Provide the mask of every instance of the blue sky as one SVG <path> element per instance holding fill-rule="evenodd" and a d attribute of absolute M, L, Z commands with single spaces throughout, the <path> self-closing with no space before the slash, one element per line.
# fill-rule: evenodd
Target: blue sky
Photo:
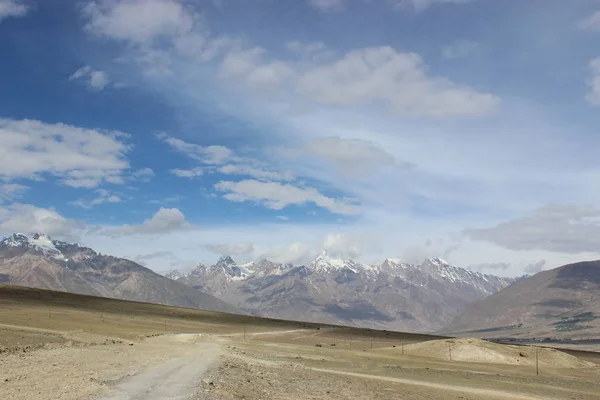
<path fill-rule="evenodd" d="M 599 256 L 600 164 L 597 158 L 600 97 L 600 1 L 399 0 L 197 1 L 186 0 L 71 1 L 0 0 L 0 233 L 44 231 L 55 237 L 81 241 L 105 253 L 130 257 L 160 271 L 212 261 L 228 252 L 242 262 L 263 257 L 283 262 L 305 263 L 325 248 L 334 255 L 369 262 L 395 256 L 413 262 L 436 255 L 458 265 L 506 276 Z"/>

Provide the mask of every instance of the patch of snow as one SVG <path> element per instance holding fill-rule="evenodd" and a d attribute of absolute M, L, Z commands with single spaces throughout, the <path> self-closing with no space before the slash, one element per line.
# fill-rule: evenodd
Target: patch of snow
<path fill-rule="evenodd" d="M 5 247 L 26 247 L 32 250 L 41 252 L 44 256 L 59 260 L 65 261 L 67 260 L 60 250 L 56 248 L 55 243 L 51 238 L 43 234 L 26 235 L 17 232 L 10 237 L 5 238 L 2 242 Z"/>

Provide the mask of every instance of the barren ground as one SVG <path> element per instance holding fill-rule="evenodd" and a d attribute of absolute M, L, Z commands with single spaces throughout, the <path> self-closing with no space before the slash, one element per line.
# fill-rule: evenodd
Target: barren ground
<path fill-rule="evenodd" d="M 201 311 L 13 288 L 0 285 L 0 399 L 93 399 L 110 400 L 133 399 L 198 399 L 209 400 L 232 399 L 275 399 L 280 400 L 323 399 L 600 399 L 600 354 L 586 353 L 584 361 L 546 349 L 538 350 L 539 377 L 535 374 L 535 348 L 515 348 L 487 343 L 448 340 L 426 343 L 427 336 L 330 327 L 227 315 Z"/>

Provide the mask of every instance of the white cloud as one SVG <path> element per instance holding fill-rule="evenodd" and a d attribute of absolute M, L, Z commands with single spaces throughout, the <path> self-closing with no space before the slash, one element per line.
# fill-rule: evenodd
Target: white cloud
<path fill-rule="evenodd" d="M 294 53 L 300 54 L 304 55 L 305 54 L 309 55 L 327 50 L 327 46 L 321 41 L 309 42 L 308 43 L 297 41 L 288 41 L 285 45 L 288 50 Z"/>
<path fill-rule="evenodd" d="M 497 263 L 486 263 L 471 265 L 468 266 L 468 269 L 472 270 L 481 271 L 488 273 L 497 274 L 501 271 L 505 271 L 510 268 L 510 264 L 506 263 L 499 262 Z"/>
<path fill-rule="evenodd" d="M 103 90 L 104 88 L 110 81 L 107 74 L 105 72 L 101 71 L 93 71 L 90 73 L 89 84 L 93 89 Z"/>
<path fill-rule="evenodd" d="M 463 39 L 459 39 L 454 41 L 453 43 L 442 48 L 442 56 L 448 59 L 462 58 L 467 56 L 475 52 L 479 47 L 479 43 L 472 41 Z"/>
<path fill-rule="evenodd" d="M 33 120 L 18 120 L 0 119 L 0 135 L 2 142 L 0 149 L 0 178 L 7 180 L 18 178 L 34 178 L 39 179 L 40 175 L 47 174 L 58 177 L 61 183 L 68 186 L 94 188 L 103 182 L 122 183 L 124 171 L 130 167 L 124 155 L 129 151 L 129 146 L 121 141 L 126 135 L 116 131 L 105 132 L 62 124 L 48 124 Z"/>
<path fill-rule="evenodd" d="M 149 182 L 155 175 L 154 171 L 150 168 L 145 168 L 139 169 L 133 172 L 132 177 L 133 179 L 142 181 L 143 182 Z"/>
<path fill-rule="evenodd" d="M 595 105 L 600 106 L 600 56 L 590 62 L 589 66 L 592 72 L 592 77 L 589 83 L 591 90 L 586 99 L 591 103 Z"/>
<path fill-rule="evenodd" d="M 265 89 L 282 91 L 287 90 L 311 100 L 335 106 L 355 107 L 362 105 L 384 106 L 397 116 L 425 116 L 434 117 L 477 116 L 489 114 L 498 107 L 500 100 L 494 95 L 477 91 L 469 87 L 455 83 L 446 78 L 429 76 L 424 61 L 415 53 L 401 53 L 388 46 L 363 48 L 351 51 L 341 58 L 330 62 L 321 61 L 292 63 L 270 58 L 266 50 L 259 47 L 253 47 L 246 49 L 235 49 L 229 52 L 221 64 L 220 72 L 229 82 L 233 79 L 259 91 Z"/>
<path fill-rule="evenodd" d="M 25 5 L 23 1 L 19 0 L 0 0 L 0 23 L 4 19 L 10 17 L 17 17 L 24 16 L 29 10 L 29 6 Z"/>
<path fill-rule="evenodd" d="M 107 73 L 103 71 L 99 71 L 95 70 L 88 66 L 84 66 L 79 69 L 72 74 L 69 78 L 69 80 L 84 80 L 90 88 L 97 90 L 103 90 L 110 82 L 110 80 Z"/>
<path fill-rule="evenodd" d="M 254 245 L 251 243 L 244 243 L 240 244 L 220 244 L 216 245 L 210 244 L 205 247 L 210 251 L 224 256 L 231 255 L 246 255 L 250 254 L 254 252 Z"/>
<path fill-rule="evenodd" d="M 277 219 L 284 221 L 288 221 L 289 219 L 289 217 L 281 215 L 276 216 Z"/>
<path fill-rule="evenodd" d="M 94 192 L 96 192 L 97 196 L 91 200 L 81 198 L 77 200 L 70 202 L 70 204 L 80 207 L 89 209 L 96 205 L 99 205 L 105 203 L 118 203 L 123 202 L 121 198 L 114 194 L 111 194 L 108 190 L 104 189 L 98 189 Z"/>
<path fill-rule="evenodd" d="M 177 202 L 183 199 L 185 197 L 179 196 L 174 196 L 170 197 L 167 197 L 159 200 L 157 199 L 148 201 L 148 203 L 154 204 L 169 203 Z"/>
<path fill-rule="evenodd" d="M 318 240 L 304 241 L 296 241 L 286 244 L 273 246 L 262 254 L 259 258 L 265 258 L 271 261 L 281 263 L 306 264 L 311 261 L 325 249 L 330 257 L 351 260 L 357 260 L 366 253 L 380 252 L 381 248 L 377 243 L 377 235 L 357 234 L 329 233 L 322 236 L 317 236 Z M 313 232 L 313 237 L 317 235 Z"/>
<path fill-rule="evenodd" d="M 147 44 L 162 37 L 173 37 L 191 31 L 197 14 L 189 10 L 178 1 L 174 0 L 133 0 L 127 1 L 99 0 L 90 2 L 83 8 L 83 14 L 88 21 L 85 27 L 88 32 L 97 36 L 126 41 L 136 44 Z"/>
<path fill-rule="evenodd" d="M 469 3 L 476 0 L 388 0 L 389 2 L 398 6 L 405 7 L 410 7 L 417 11 L 422 11 L 430 7 L 435 5 L 448 4 L 452 4 L 456 5 Z"/>
<path fill-rule="evenodd" d="M 184 178 L 196 178 L 202 176 L 204 173 L 204 169 L 200 167 L 194 167 L 196 168 L 186 170 L 184 169 L 171 169 L 169 172 L 176 176 Z"/>
<path fill-rule="evenodd" d="M 297 241 L 287 245 L 275 246 L 262 254 L 258 259 L 266 259 L 276 263 L 306 264 L 316 256 L 318 252 L 314 246 L 305 242 Z"/>
<path fill-rule="evenodd" d="M 379 166 L 387 166 L 404 169 L 412 168 L 414 166 L 409 163 L 398 161 L 393 155 L 379 147 L 367 141 L 354 139 L 344 139 L 337 137 L 324 137 L 310 140 L 306 143 L 306 152 L 328 161 L 336 165 L 343 171 L 353 174 L 370 171 Z"/>
<path fill-rule="evenodd" d="M 293 41 L 289 41 L 285 43 L 286 49 L 293 54 L 305 59 L 309 59 L 317 62 L 326 60 L 332 57 L 333 53 L 322 41 L 304 42 L 295 40 Z"/>
<path fill-rule="evenodd" d="M 257 179 L 270 180 L 285 181 L 289 181 L 294 180 L 293 174 L 286 172 L 276 172 L 243 164 L 233 165 L 235 164 L 229 164 L 219 167 L 217 171 L 223 174 L 230 175 L 243 175 L 252 177 Z"/>
<path fill-rule="evenodd" d="M 473 240 L 487 241 L 512 250 L 545 250 L 553 252 L 571 254 L 589 252 L 597 252 L 600 247 L 600 209 L 594 207 L 575 204 L 553 204 L 538 209 L 530 215 L 502 223 L 492 228 L 474 229 L 467 229 L 464 233 Z"/>
<path fill-rule="evenodd" d="M 194 229 L 192 225 L 186 221 L 185 217 L 181 211 L 176 208 L 161 208 L 150 219 L 146 219 L 140 225 L 132 225 L 126 224 L 121 227 L 101 228 L 98 233 L 107 236 L 115 238 L 116 237 L 132 235 L 150 235 L 165 234 L 178 231 Z"/>
<path fill-rule="evenodd" d="M 221 69 L 221 74 L 227 78 L 233 77 L 242 80 L 249 86 L 262 89 L 276 88 L 284 81 L 291 78 L 294 74 L 294 70 L 286 62 L 280 61 L 265 61 L 262 57 L 266 54 L 266 50 L 258 47 L 247 49 L 232 49 L 224 58 Z"/>
<path fill-rule="evenodd" d="M 335 258 L 348 259 L 354 260 L 359 258 L 368 250 L 377 249 L 376 238 L 371 235 L 350 235 L 338 233 L 325 235 L 322 245 L 322 249 L 327 251 L 329 255 Z"/>
<path fill-rule="evenodd" d="M 308 0 L 309 5 L 314 8 L 321 12 L 326 12 L 339 11 L 343 9 L 344 5 L 344 0 Z"/>
<path fill-rule="evenodd" d="M 297 90 L 306 96 L 323 103 L 344 106 L 354 106 L 363 104 L 380 104 L 387 105 L 391 111 L 400 116 L 426 116 L 433 117 L 476 116 L 490 113 L 495 110 L 500 100 L 494 95 L 478 92 L 468 87 L 459 85 L 443 78 L 428 76 L 422 59 L 414 53 L 399 53 L 393 48 L 384 46 L 353 50 L 338 61 L 313 68 L 302 75 L 297 82 Z"/>
<path fill-rule="evenodd" d="M 529 264 L 524 268 L 524 272 L 528 274 L 535 274 L 543 270 L 545 265 L 546 265 L 546 260 L 540 260 L 540 261 L 533 263 Z"/>
<path fill-rule="evenodd" d="M 148 261 L 157 260 L 169 260 L 172 262 L 178 259 L 172 251 L 166 251 L 157 251 L 147 254 L 141 254 L 133 257 L 133 261 L 141 265 L 146 266 Z"/>
<path fill-rule="evenodd" d="M 7 184 L 0 183 L 0 203 L 5 202 L 9 202 L 21 197 L 29 188 L 29 187 L 23 185 L 11 183 L 5 183 Z"/>
<path fill-rule="evenodd" d="M 223 181 L 215 184 L 215 188 L 220 191 L 226 193 L 223 197 L 231 201 L 238 202 L 250 201 L 261 204 L 273 210 L 280 210 L 290 205 L 300 205 L 311 202 L 336 214 L 355 214 L 357 210 L 356 206 L 350 204 L 345 201 L 328 197 L 322 194 L 317 190 L 313 188 L 303 188 L 295 186 L 291 184 L 283 184 L 275 182 L 263 182 L 255 180 L 244 180 L 239 182 Z"/>
<path fill-rule="evenodd" d="M 579 26 L 582 29 L 595 32 L 600 32 L 600 11 L 598 11 L 580 21 Z"/>
<path fill-rule="evenodd" d="M 68 219 L 62 216 L 56 211 L 51 209 L 39 208 L 33 205 L 13 203 L 5 207 L 0 207 L 0 232 L 7 234 L 17 232 L 32 233 L 36 232 L 43 233 L 59 238 L 74 239 L 78 237 L 78 232 L 85 227 L 83 222 Z"/>
<path fill-rule="evenodd" d="M 191 158 L 206 164 L 223 164 L 233 157 L 233 151 L 226 147 L 217 145 L 203 146 L 187 142 L 162 133 L 157 135 L 158 138 L 164 141 L 175 150 L 182 153 Z"/>

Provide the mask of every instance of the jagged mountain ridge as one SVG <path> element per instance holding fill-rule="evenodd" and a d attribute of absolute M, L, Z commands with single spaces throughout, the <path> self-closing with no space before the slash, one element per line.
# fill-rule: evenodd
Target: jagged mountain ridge
<path fill-rule="evenodd" d="M 17 233 L 0 240 L 0 283 L 16 285 L 129 300 L 196 308 L 235 312 L 236 308 L 211 295 L 193 289 L 183 284 L 164 277 L 130 260 L 100 254 L 89 248 L 52 239 L 46 235 L 38 233 L 31 235 Z"/>
<path fill-rule="evenodd" d="M 237 265 L 230 256 L 222 257 L 215 265 L 209 266 L 201 264 L 189 273 L 171 272 L 168 277 L 226 300 L 249 313 L 264 316 L 320 322 L 416 331 L 433 331 L 446 324 L 470 303 L 482 299 L 515 282 L 516 278 L 502 278 L 452 266 L 440 258 L 430 259 L 419 265 L 404 263 L 396 259 L 387 259 L 377 265 L 367 265 L 348 260 L 334 259 L 324 252 L 305 266 L 285 265 L 264 260 Z"/>

